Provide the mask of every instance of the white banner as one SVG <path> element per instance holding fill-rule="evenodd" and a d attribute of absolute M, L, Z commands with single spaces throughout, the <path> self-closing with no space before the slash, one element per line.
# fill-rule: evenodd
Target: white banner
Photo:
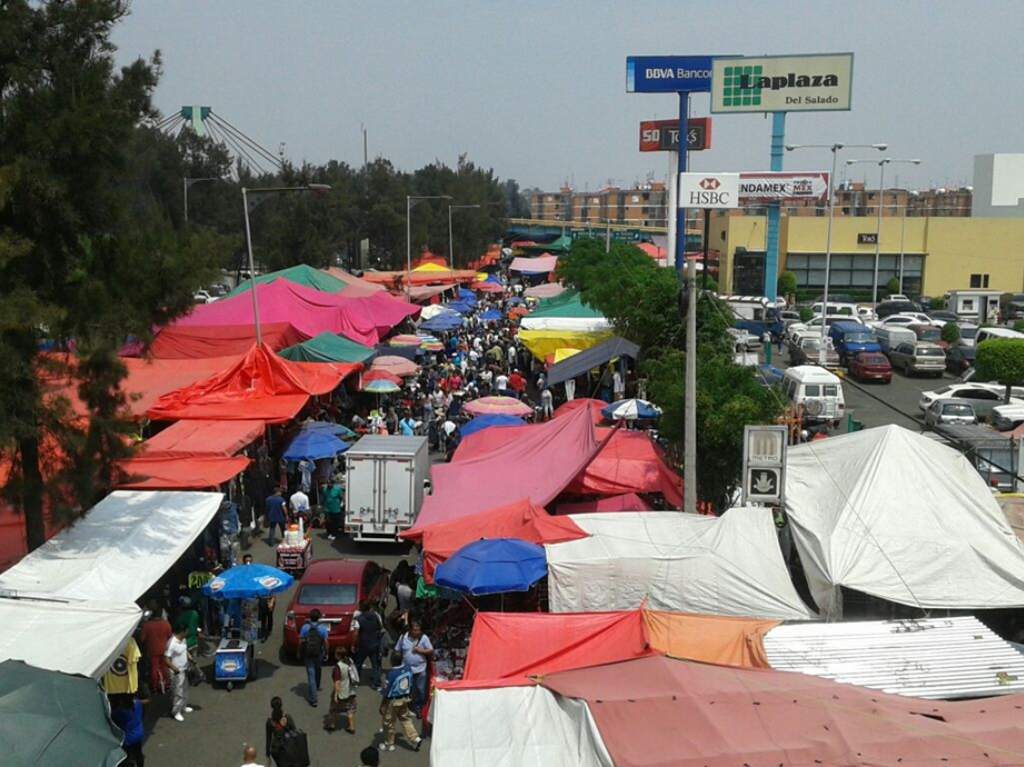
<path fill-rule="evenodd" d="M 746 172 L 740 173 L 739 190 L 738 194 L 742 204 L 750 204 L 760 202 L 784 202 L 802 200 L 815 200 L 823 202 L 827 199 L 829 186 L 829 174 L 825 172 Z"/>
<path fill-rule="evenodd" d="M 739 195 L 740 173 L 681 173 L 679 177 L 680 183 L 678 197 L 679 208 L 720 209 L 738 208 L 739 204 Z"/>

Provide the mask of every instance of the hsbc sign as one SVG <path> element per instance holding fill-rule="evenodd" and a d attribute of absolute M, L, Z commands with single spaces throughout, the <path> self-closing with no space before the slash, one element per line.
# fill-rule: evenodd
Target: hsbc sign
<path fill-rule="evenodd" d="M 736 173 L 681 173 L 678 200 L 679 208 L 727 209 L 739 207 L 740 174 Z"/>

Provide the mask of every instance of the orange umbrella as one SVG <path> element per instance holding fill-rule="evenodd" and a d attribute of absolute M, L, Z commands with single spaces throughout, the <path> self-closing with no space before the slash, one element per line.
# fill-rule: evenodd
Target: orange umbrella
<path fill-rule="evenodd" d="M 416 375 L 419 371 L 419 366 L 414 362 L 403 357 L 392 355 L 383 355 L 374 359 L 371 364 L 371 371 L 380 370 L 402 377 Z"/>

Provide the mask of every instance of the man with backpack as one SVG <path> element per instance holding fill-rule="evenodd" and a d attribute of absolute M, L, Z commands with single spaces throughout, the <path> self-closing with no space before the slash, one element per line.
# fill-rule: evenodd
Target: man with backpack
<path fill-rule="evenodd" d="M 400 723 L 406 739 L 413 750 L 419 751 L 422 741 L 415 728 L 413 721 L 413 715 L 409 707 L 411 695 L 413 691 L 413 673 L 410 667 L 403 662 L 402 654 L 396 651 L 392 654 L 391 663 L 393 667 L 388 673 L 383 689 L 380 711 L 382 718 L 384 738 L 379 747 L 381 751 L 395 751 L 396 721 Z"/>
<path fill-rule="evenodd" d="M 300 631 L 300 639 L 303 656 L 307 672 L 308 689 L 307 700 L 312 707 L 317 707 L 317 692 L 320 688 L 321 682 L 322 665 L 327 656 L 328 636 L 329 632 L 327 624 L 320 624 L 321 612 L 314 608 L 310 613 L 308 621 L 303 625 Z"/>

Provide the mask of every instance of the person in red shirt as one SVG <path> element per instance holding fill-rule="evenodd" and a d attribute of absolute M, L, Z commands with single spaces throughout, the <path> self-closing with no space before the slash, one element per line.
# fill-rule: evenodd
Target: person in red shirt
<path fill-rule="evenodd" d="M 508 387 L 517 395 L 520 399 L 526 390 L 526 380 L 520 373 L 518 370 L 514 370 L 508 379 Z"/>
<path fill-rule="evenodd" d="M 139 643 L 147 660 L 149 672 L 149 680 L 150 688 L 153 693 L 163 693 L 169 689 L 165 665 L 163 661 L 164 653 L 170 638 L 173 633 L 171 624 L 165 619 L 155 602 L 150 602 L 148 608 L 151 616 L 140 626 Z"/>

